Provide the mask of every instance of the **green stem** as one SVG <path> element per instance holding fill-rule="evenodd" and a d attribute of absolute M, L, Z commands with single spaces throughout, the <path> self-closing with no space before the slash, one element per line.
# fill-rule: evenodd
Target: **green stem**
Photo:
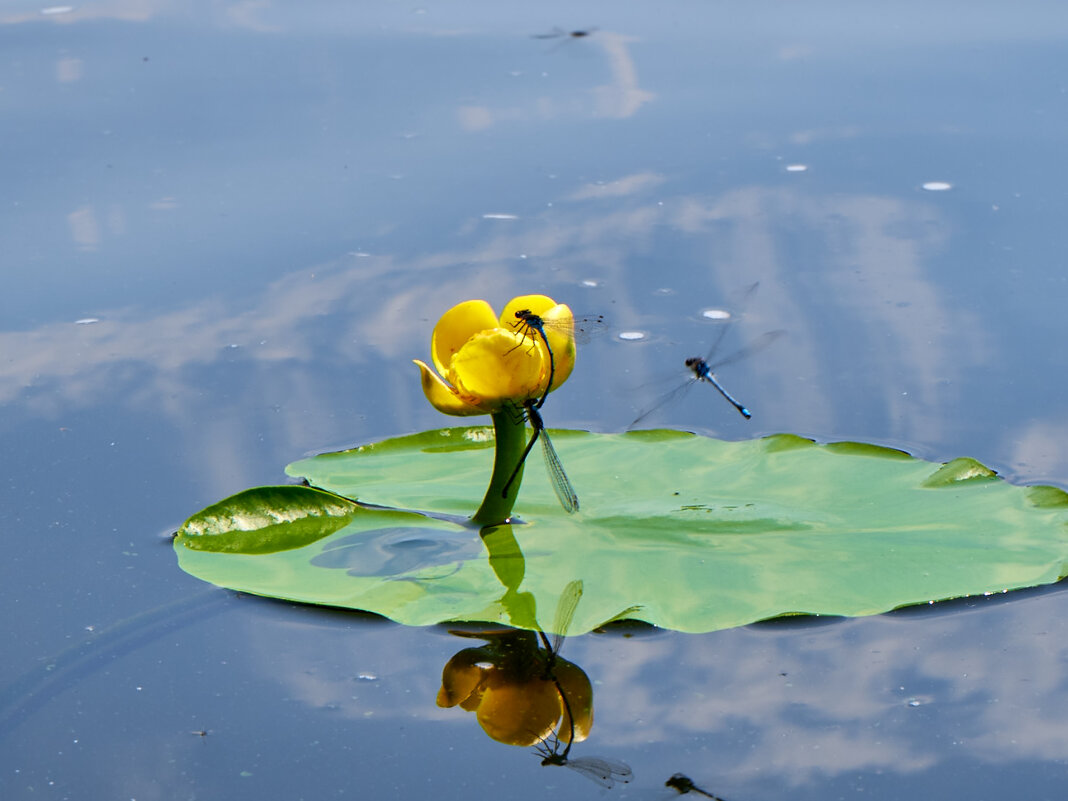
<path fill-rule="evenodd" d="M 495 454 L 493 471 L 489 486 L 480 508 L 471 518 L 474 523 L 483 526 L 503 523 L 509 519 L 518 494 L 522 479 L 521 467 L 508 490 L 507 496 L 503 492 L 503 488 L 511 475 L 526 445 L 526 424 L 522 416 L 509 409 L 505 409 L 491 415 L 493 421 L 495 434 Z"/>

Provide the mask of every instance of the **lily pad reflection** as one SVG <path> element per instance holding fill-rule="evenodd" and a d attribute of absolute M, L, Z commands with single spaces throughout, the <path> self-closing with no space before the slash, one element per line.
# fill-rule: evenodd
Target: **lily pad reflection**
<path fill-rule="evenodd" d="M 458 563 L 474 558 L 483 552 L 482 545 L 476 531 L 464 529 L 452 534 L 438 530 L 431 533 L 424 528 L 412 527 L 395 527 L 354 533 L 332 540 L 325 545 L 321 553 L 310 560 L 310 566 L 345 570 L 352 576 L 399 577 L 419 570 L 423 579 L 427 578 L 426 569 L 436 567 L 449 567 L 448 575 L 458 569 Z"/>

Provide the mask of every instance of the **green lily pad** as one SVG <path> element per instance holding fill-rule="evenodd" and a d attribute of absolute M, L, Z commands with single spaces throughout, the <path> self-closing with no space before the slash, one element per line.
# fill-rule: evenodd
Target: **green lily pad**
<path fill-rule="evenodd" d="M 492 466 L 492 428 L 476 427 L 433 431 L 295 462 L 287 472 L 327 491 L 298 487 L 253 489 L 214 505 L 185 522 L 174 544 L 183 569 L 212 583 L 257 594 L 371 611 L 414 626 L 461 620 L 498 622 L 529 629 L 552 628 L 553 611 L 569 582 L 582 581 L 583 592 L 567 633 L 584 633 L 609 620 L 626 617 L 681 631 L 710 631 L 788 614 L 856 616 L 880 613 L 901 606 L 1056 582 L 1068 572 L 1068 493 L 1055 487 L 1014 487 L 971 458 L 935 465 L 883 447 L 858 443 L 821 444 L 789 434 L 733 443 L 665 430 L 606 435 L 573 431 L 550 432 L 582 503 L 577 515 L 563 513 L 542 471 L 530 464 L 515 510 L 524 520 L 480 532 L 465 521 L 481 501 Z"/>

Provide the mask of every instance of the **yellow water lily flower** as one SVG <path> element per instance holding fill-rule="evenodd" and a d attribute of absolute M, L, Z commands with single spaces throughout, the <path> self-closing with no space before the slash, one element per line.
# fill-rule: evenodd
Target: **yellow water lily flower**
<path fill-rule="evenodd" d="M 435 326 L 431 344 L 431 355 L 437 374 L 421 360 L 412 360 L 420 369 L 424 393 L 432 405 L 443 413 L 460 416 L 492 414 L 509 404 L 520 406 L 527 400 L 539 398 L 560 386 L 573 370 L 575 358 L 572 314 L 570 308 L 542 295 L 519 296 L 509 302 L 499 319 L 485 300 L 465 301 L 447 311 Z"/>

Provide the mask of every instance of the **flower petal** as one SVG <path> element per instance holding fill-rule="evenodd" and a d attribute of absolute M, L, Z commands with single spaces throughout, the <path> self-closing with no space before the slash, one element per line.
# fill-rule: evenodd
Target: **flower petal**
<path fill-rule="evenodd" d="M 470 300 L 456 305 L 444 313 L 434 328 L 431 345 L 432 360 L 440 375 L 447 375 L 452 358 L 473 335 L 481 331 L 497 327 L 497 319 L 490 305 L 485 300 Z"/>
<path fill-rule="evenodd" d="M 483 647 L 465 649 L 454 655 L 443 669 L 442 684 L 437 697 L 437 706 L 442 707 L 452 707 L 466 702 L 475 695 L 476 701 L 472 708 L 477 707 L 477 702 L 482 697 L 479 688 L 485 671 L 479 665 L 493 656 L 489 648 Z"/>
<path fill-rule="evenodd" d="M 543 391 L 548 375 L 548 358 L 544 344 L 514 332 L 495 328 L 472 336 L 453 357 L 447 376 L 462 397 L 484 409 L 496 411 L 509 402 L 519 405 L 528 398 L 538 398 Z"/>
<path fill-rule="evenodd" d="M 447 414 L 458 416 L 468 416 L 488 414 L 490 410 L 484 409 L 461 398 L 455 389 L 447 384 L 423 362 L 419 360 L 412 360 L 420 368 L 423 390 L 428 400 L 437 410 Z"/>
<path fill-rule="evenodd" d="M 593 725 L 593 691 L 588 677 L 582 669 L 573 663 L 557 657 L 554 672 L 561 691 L 567 697 L 567 704 L 560 703 L 562 718 L 557 732 L 560 740 L 567 741 L 571 735 L 571 724 L 567 715 L 569 708 L 574 718 L 574 738 L 576 742 L 586 740 Z"/>
<path fill-rule="evenodd" d="M 538 676 L 523 681 L 503 674 L 490 676 L 477 713 L 477 719 L 488 735 L 495 740 L 512 745 L 527 746 L 533 745 L 549 734 L 559 719 L 561 703 L 558 690 L 552 681 Z"/>

